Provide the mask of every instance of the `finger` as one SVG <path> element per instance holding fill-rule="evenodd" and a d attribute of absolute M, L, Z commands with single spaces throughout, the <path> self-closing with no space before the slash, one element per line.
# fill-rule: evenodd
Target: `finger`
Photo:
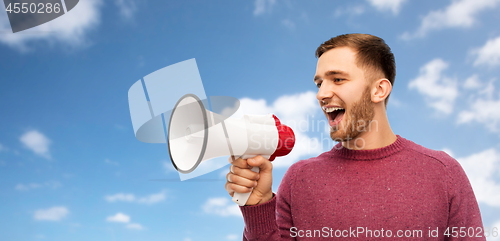
<path fill-rule="evenodd" d="M 230 184 L 231 184 L 230 182 L 226 182 L 225 187 L 226 191 L 228 192 L 230 196 L 233 196 L 234 194 L 234 190 L 230 188 Z"/>
<path fill-rule="evenodd" d="M 239 158 L 235 159 L 232 163 L 232 165 L 242 168 L 248 168 L 247 160 Z"/>
<path fill-rule="evenodd" d="M 253 171 L 249 169 L 244 169 L 231 165 L 230 168 L 230 172 L 234 174 L 245 178 L 250 180 L 254 180 L 255 181 L 259 179 L 259 173 Z"/>
<path fill-rule="evenodd" d="M 237 184 L 238 185 L 247 187 L 252 188 L 256 186 L 257 186 L 257 182 L 254 180 L 250 180 L 246 178 L 237 175 L 231 174 L 233 173 L 228 173 L 226 177 L 228 182 Z"/>
<path fill-rule="evenodd" d="M 231 189 L 235 192 L 238 193 L 247 193 L 252 191 L 254 189 L 252 188 L 248 188 L 250 187 L 243 186 L 233 183 L 229 183 L 228 186 Z"/>

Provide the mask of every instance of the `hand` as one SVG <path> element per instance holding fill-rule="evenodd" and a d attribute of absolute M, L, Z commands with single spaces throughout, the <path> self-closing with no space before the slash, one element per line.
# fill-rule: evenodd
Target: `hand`
<path fill-rule="evenodd" d="M 226 177 L 227 181 L 225 187 L 229 194 L 233 197 L 234 192 L 243 193 L 252 192 L 246 204 L 247 206 L 260 204 L 271 200 L 273 196 L 272 189 L 272 163 L 268 160 L 260 155 L 246 160 L 239 158 L 233 161 L 231 156 L 229 160 L 233 163 L 230 167 L 230 171 Z M 260 167 L 260 173 L 253 172 L 249 169 L 256 166 Z"/>

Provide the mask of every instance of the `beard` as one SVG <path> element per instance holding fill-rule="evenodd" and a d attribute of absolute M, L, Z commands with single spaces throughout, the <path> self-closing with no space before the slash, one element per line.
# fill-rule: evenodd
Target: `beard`
<path fill-rule="evenodd" d="M 340 129 L 340 123 L 335 127 L 330 127 L 330 136 L 334 141 L 343 142 L 351 140 L 357 138 L 361 133 L 369 131 L 371 122 L 372 122 L 375 114 L 374 112 L 374 108 L 371 101 L 371 96 L 370 89 L 368 86 L 364 91 L 359 101 L 354 102 L 344 115 L 344 120 L 345 125 Z"/>

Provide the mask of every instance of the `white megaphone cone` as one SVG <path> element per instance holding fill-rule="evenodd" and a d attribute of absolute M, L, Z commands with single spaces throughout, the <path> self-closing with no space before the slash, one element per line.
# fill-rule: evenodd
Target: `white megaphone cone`
<path fill-rule="evenodd" d="M 182 173 L 191 173 L 201 162 L 212 158 L 229 155 L 245 159 L 260 155 L 272 161 L 275 157 L 287 155 L 293 148 L 295 141 L 294 132 L 287 126 L 281 124 L 277 117 L 271 114 L 260 116 L 254 116 L 246 115 L 241 118 L 233 118 L 229 119 L 205 109 L 200 99 L 191 93 L 180 98 L 171 114 L 167 139 L 170 157 L 175 168 Z M 240 205 L 245 205 L 251 193 L 235 193 L 232 200 Z M 259 172 L 259 167 L 253 167 L 253 172 Z"/>

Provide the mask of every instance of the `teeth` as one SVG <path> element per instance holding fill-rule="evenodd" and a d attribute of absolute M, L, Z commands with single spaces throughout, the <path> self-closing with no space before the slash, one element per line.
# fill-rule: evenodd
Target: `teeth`
<path fill-rule="evenodd" d="M 323 110 L 328 113 L 339 110 L 344 110 L 344 108 L 336 107 L 328 107 L 330 108 L 323 107 Z"/>

